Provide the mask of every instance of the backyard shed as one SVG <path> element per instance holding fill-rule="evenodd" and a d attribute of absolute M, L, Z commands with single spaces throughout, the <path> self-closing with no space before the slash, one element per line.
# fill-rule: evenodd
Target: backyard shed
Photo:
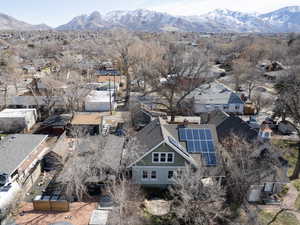
<path fill-rule="evenodd" d="M 77 113 L 79 114 L 75 114 L 71 122 L 70 131 L 69 133 L 81 131 L 82 132 L 89 133 L 90 135 L 99 134 L 100 131 L 101 117 L 100 113 Z"/>
<path fill-rule="evenodd" d="M 33 127 L 36 122 L 37 118 L 37 113 L 36 109 L 4 109 L 4 110 L 0 112 L 0 131 L 7 133 L 16 133 L 24 130 L 28 131 L 29 130 Z"/>

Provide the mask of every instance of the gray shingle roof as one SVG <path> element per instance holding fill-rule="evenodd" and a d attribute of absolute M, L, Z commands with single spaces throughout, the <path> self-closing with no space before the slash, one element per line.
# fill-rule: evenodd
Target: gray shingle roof
<path fill-rule="evenodd" d="M 219 110 L 213 112 L 208 115 L 208 119 L 206 122 L 210 124 L 215 124 L 217 128 L 217 131 L 220 142 L 221 141 L 231 135 L 235 135 L 239 137 L 244 139 L 249 142 L 253 141 L 257 139 L 258 132 L 254 129 L 253 129 L 244 121 L 238 117 L 236 116 L 230 116 L 223 112 Z"/>
<path fill-rule="evenodd" d="M 158 119 L 153 120 L 153 121 L 140 131 L 138 133 L 136 137 L 137 140 L 139 145 L 144 146 L 140 148 L 140 151 L 142 151 L 142 153 L 145 153 L 157 145 L 164 140 L 164 138 L 160 124 Z"/>
<path fill-rule="evenodd" d="M 5 137 L 5 138 L 0 141 L 0 173 L 4 173 L 11 174 L 30 153 L 43 142 L 43 140 L 47 138 L 47 135 L 42 135 L 20 134 L 13 134 L 15 135 L 10 135 Z"/>
<path fill-rule="evenodd" d="M 206 94 L 196 95 L 195 98 L 194 97 L 196 103 L 205 104 L 243 104 L 243 102 L 240 97 L 236 94 L 232 92 L 225 92 L 223 93 Z"/>
<path fill-rule="evenodd" d="M 195 102 L 199 102 L 201 104 L 243 104 L 243 102 L 239 96 L 233 91 L 224 85 L 218 82 L 212 82 L 214 83 L 205 84 L 194 90 L 188 97 L 189 98 L 193 97 L 195 101 Z"/>

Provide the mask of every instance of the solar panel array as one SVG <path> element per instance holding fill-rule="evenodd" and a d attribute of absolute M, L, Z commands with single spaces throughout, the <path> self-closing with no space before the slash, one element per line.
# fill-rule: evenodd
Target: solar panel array
<path fill-rule="evenodd" d="M 180 141 L 186 141 L 187 147 L 187 151 L 190 153 L 201 153 L 205 161 L 208 166 L 215 166 L 217 163 L 216 154 L 213 139 L 212 134 L 210 129 L 201 129 L 183 128 L 179 128 L 179 137 Z"/>

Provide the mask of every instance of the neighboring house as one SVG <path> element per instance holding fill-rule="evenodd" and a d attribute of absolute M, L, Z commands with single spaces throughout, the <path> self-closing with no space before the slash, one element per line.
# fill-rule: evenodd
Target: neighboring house
<path fill-rule="evenodd" d="M 46 106 L 55 102 L 54 107 L 59 109 L 65 107 L 65 102 L 62 96 L 36 96 L 28 95 L 24 95 L 22 96 L 16 96 L 12 97 L 11 104 L 9 104 L 13 107 L 20 108 L 35 108 L 43 106 Z"/>
<path fill-rule="evenodd" d="M 67 86 L 64 82 L 50 78 L 46 77 L 44 77 L 37 79 L 38 80 L 33 79 L 33 82 L 37 82 L 37 89 L 38 87 L 39 91 L 43 91 L 47 89 L 53 89 L 57 90 L 62 89 L 62 90 L 67 88 Z"/>
<path fill-rule="evenodd" d="M 7 206 L 13 199 L 15 194 L 22 189 L 24 193 L 33 185 L 39 176 L 41 171 L 41 161 L 43 157 L 46 153 L 48 149 L 45 145 L 47 135 L 18 134 L 16 134 L 5 136 L 0 142 L 0 174 L 6 174 L 8 177 L 8 181 L 5 186 L 1 188 L 0 195 L 0 209 Z"/>
<path fill-rule="evenodd" d="M 111 92 L 107 91 L 94 91 L 94 90 L 90 92 L 90 93 L 85 99 L 85 111 L 88 112 L 98 112 L 113 111 L 116 109 L 117 105 L 116 101 L 115 103 L 115 98 L 113 94 Z"/>
<path fill-rule="evenodd" d="M 36 109 L 4 109 L 4 110 L 0 112 L 0 131 L 6 133 L 16 133 L 20 132 L 24 130 L 27 131 L 31 129 L 35 124 L 37 119 L 37 113 Z"/>
<path fill-rule="evenodd" d="M 98 134 L 100 133 L 101 119 L 100 113 L 78 113 L 74 115 L 72 120 L 68 128 L 68 135 L 76 135 L 77 132 L 81 133 L 93 135 Z"/>
<path fill-rule="evenodd" d="M 134 153 L 135 157 L 129 167 L 132 172 L 132 177 L 134 182 L 145 186 L 159 187 L 163 188 L 173 183 L 173 178 L 175 175 L 180 176 L 186 166 L 190 165 L 194 168 L 202 167 L 205 171 L 204 176 L 209 177 L 213 176 L 218 177 L 222 176 L 222 171 L 219 165 L 220 154 L 217 147 L 218 143 L 216 131 L 214 125 L 176 124 L 169 124 L 161 118 L 154 120 L 137 134 L 136 138 L 137 140 L 138 150 Z M 124 152 L 125 158 L 133 158 L 128 156 L 131 154 L 129 150 Z"/>
<path fill-rule="evenodd" d="M 104 91 L 113 93 L 113 94 L 119 90 L 119 85 L 120 87 L 119 83 L 111 81 L 110 82 L 88 83 L 87 85 L 87 89 L 91 90 L 100 91 Z"/>
<path fill-rule="evenodd" d="M 62 114 L 58 115 L 54 115 L 49 117 L 41 123 L 39 129 L 35 132 L 41 134 L 46 134 L 50 135 L 59 136 L 64 132 L 66 131 L 66 129 L 72 118 L 72 115 L 70 114 Z"/>
<path fill-rule="evenodd" d="M 242 100 L 239 95 L 222 84 L 218 82 L 214 82 L 214 83 L 202 85 L 202 86 L 194 90 L 187 98 L 187 100 L 191 100 L 193 105 L 193 111 L 197 114 L 210 112 L 219 109 L 228 113 L 240 114 L 244 114 L 244 107 L 245 103 Z"/>
<path fill-rule="evenodd" d="M 106 69 L 104 70 L 96 70 L 96 71 L 95 75 L 98 76 L 119 76 L 121 75 L 119 71 L 114 69 L 110 69 L 106 70 Z"/>
<path fill-rule="evenodd" d="M 114 76 L 108 75 L 106 76 L 97 76 L 97 82 L 101 83 L 108 82 L 121 84 L 119 83 L 125 83 L 126 81 L 126 77 L 124 76 Z"/>
<path fill-rule="evenodd" d="M 244 139 L 249 142 L 256 141 L 258 137 L 258 131 L 255 129 L 251 128 L 251 126 L 240 118 L 238 116 L 230 115 L 224 112 L 219 110 L 216 110 L 212 112 L 202 116 L 202 123 L 213 124 L 217 127 L 216 128 L 219 140 L 223 140 L 226 138 L 230 138 L 232 134 L 233 135 L 237 136 L 240 138 Z"/>

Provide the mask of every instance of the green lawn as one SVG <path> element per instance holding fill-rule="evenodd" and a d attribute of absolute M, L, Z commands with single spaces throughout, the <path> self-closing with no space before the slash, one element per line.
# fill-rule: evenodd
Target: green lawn
<path fill-rule="evenodd" d="M 289 177 L 292 173 L 296 164 L 298 152 L 297 147 L 297 142 L 293 141 L 281 140 L 275 140 L 277 141 L 273 141 L 273 144 L 278 147 L 284 149 L 284 157 L 287 161 L 288 160 L 290 167 L 288 171 L 288 173 Z"/>
<path fill-rule="evenodd" d="M 271 224 L 273 225 L 300 225 L 300 223 L 297 219 L 296 216 L 291 213 L 286 211 L 282 213 L 278 216 L 276 221 Z M 273 217 L 275 214 L 276 213 L 264 212 L 266 211 L 261 211 L 259 215 L 260 220 L 263 225 L 265 225 L 269 222 L 270 222 Z"/>

